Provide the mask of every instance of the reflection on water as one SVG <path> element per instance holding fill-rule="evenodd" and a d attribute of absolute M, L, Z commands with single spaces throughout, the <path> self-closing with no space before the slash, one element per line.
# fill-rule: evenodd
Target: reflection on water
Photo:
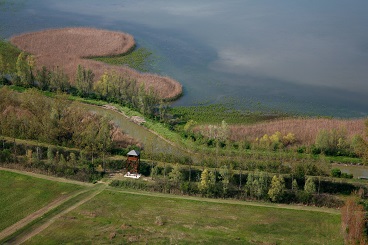
<path fill-rule="evenodd" d="M 1 28 L 0 35 L 7 37 L 15 34 L 49 28 L 72 26 L 88 26 L 129 32 L 135 36 L 139 45 L 144 45 L 161 57 L 156 72 L 172 76 L 184 85 L 185 94 L 175 105 L 190 105 L 202 102 L 216 103 L 231 100 L 238 108 L 255 109 L 252 105 L 261 102 L 263 107 L 316 115 L 351 116 L 355 117 L 368 115 L 368 35 L 366 31 L 368 0 L 357 0 L 353 3 L 343 0 L 304 0 L 300 1 L 284 0 L 241 1 L 237 0 L 222 1 L 218 0 L 188 1 L 174 0 L 170 1 L 158 0 L 153 1 L 117 0 L 102 1 L 92 0 L 65 1 L 49 0 L 26 1 L 18 11 L 2 11 L 0 17 Z"/>

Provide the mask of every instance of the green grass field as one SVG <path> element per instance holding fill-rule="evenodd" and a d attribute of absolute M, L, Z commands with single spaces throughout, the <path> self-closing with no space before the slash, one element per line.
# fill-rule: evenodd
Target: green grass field
<path fill-rule="evenodd" d="M 265 207 L 250 206 L 238 204 L 218 203 L 203 201 L 129 194 L 106 190 L 88 202 L 66 215 L 42 232 L 25 243 L 32 244 L 63 244 L 71 242 L 77 244 L 124 244 L 132 242 L 154 244 L 282 244 L 344 244 L 340 230 L 340 215 L 311 211 L 294 210 Z M 156 221 L 163 222 L 158 225 Z"/>
<path fill-rule="evenodd" d="M 0 170 L 0 230 L 2 230 L 41 208 L 57 198 L 75 191 L 81 189 L 81 187 L 77 185 L 56 182 L 37 178 L 6 171 Z"/>

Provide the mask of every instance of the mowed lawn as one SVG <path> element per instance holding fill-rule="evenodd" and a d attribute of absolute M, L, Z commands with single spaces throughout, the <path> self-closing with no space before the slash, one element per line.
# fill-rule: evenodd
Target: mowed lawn
<path fill-rule="evenodd" d="M 116 191 L 106 190 L 93 199 L 61 218 L 41 233 L 27 241 L 28 244 L 63 244 L 67 243 L 80 244 L 124 244 L 128 243 L 151 244 L 297 244 L 343 244 L 343 239 L 340 230 L 340 215 L 311 211 L 293 210 L 276 208 L 251 206 L 235 204 L 215 203 L 211 202 L 164 197 L 147 196 L 136 194 L 121 193 Z"/>
<path fill-rule="evenodd" d="M 2 230 L 43 207 L 57 198 L 83 188 L 77 185 L 56 182 L 37 178 L 11 172 L 0 170 L 0 230 Z"/>

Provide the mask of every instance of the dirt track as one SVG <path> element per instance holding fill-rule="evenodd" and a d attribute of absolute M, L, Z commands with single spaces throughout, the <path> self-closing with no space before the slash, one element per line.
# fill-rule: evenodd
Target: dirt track
<path fill-rule="evenodd" d="M 83 193 L 87 191 L 88 190 L 83 190 L 77 192 L 72 195 L 62 196 L 58 198 L 42 208 L 31 214 L 14 224 L 8 227 L 0 232 L 0 240 L 1 240 L 9 236 L 14 233 L 18 230 L 30 223 L 36 219 L 42 216 L 48 212 L 53 209 L 72 198 Z"/>
<path fill-rule="evenodd" d="M 106 187 L 106 185 L 101 185 L 97 190 L 93 191 L 93 193 L 89 195 L 80 201 L 66 209 L 47 220 L 46 222 L 36 228 L 36 229 L 23 233 L 15 238 L 15 239 L 10 242 L 13 244 L 19 244 L 23 243 L 34 236 L 35 236 L 44 230 L 61 217 L 66 214 L 85 203 L 90 200 L 103 191 Z M 83 191 L 86 192 L 87 190 Z M 81 194 L 80 192 L 78 195 Z"/>

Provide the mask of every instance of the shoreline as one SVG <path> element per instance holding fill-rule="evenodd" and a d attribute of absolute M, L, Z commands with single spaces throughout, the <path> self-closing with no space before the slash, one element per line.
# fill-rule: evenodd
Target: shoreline
<path fill-rule="evenodd" d="M 57 67 L 62 67 L 63 71 L 68 75 L 72 83 L 74 83 L 78 65 L 81 65 L 88 69 L 92 70 L 95 75 L 94 83 L 98 81 L 105 72 L 114 72 L 128 79 L 135 79 L 138 85 L 144 84 L 147 90 L 152 88 L 162 100 L 171 101 L 178 99 L 183 93 L 182 85 L 177 81 L 169 77 L 150 73 L 141 73 L 131 68 L 124 66 L 112 65 L 89 59 L 93 57 L 104 57 L 122 55 L 133 51 L 136 45 L 133 36 L 127 33 L 84 27 L 74 27 L 72 28 L 50 29 L 41 31 L 26 33 L 11 37 L 8 41 L 24 51 L 35 56 L 37 70 L 44 66 L 51 70 Z"/>

